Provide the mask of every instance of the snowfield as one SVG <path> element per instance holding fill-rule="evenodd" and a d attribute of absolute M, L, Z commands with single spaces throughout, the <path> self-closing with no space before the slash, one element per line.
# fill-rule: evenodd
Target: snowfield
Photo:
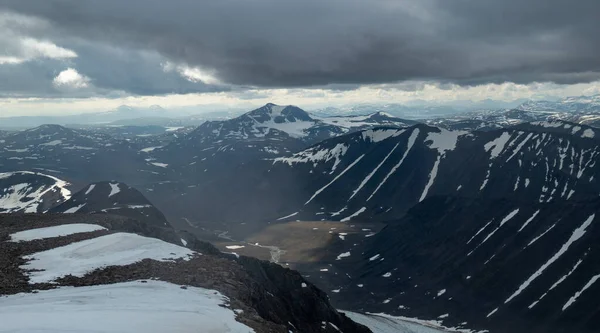
<path fill-rule="evenodd" d="M 443 331 L 411 323 L 373 315 L 367 315 L 351 312 L 343 311 L 349 318 L 356 322 L 368 327 L 374 333 L 443 333 Z"/>
<path fill-rule="evenodd" d="M 88 287 L 64 287 L 32 294 L 19 294 L 0 298 L 0 332 L 29 332 L 50 333 L 69 332 L 92 333 L 104 332 L 108 333 L 127 332 L 161 333 L 165 332 L 182 333 L 210 332 L 215 333 L 249 333 L 255 331 L 236 321 L 234 311 L 220 306 L 227 303 L 228 299 L 217 291 L 200 288 L 190 287 L 184 290 L 177 285 L 165 282 L 151 280 L 144 284 L 139 281 Z"/>
<path fill-rule="evenodd" d="M 24 241 L 29 241 L 50 238 L 70 235 L 80 233 L 91 232 L 101 230 L 107 230 L 104 227 L 92 224 L 65 224 L 67 225 L 62 225 L 51 227 L 32 229 L 15 233 L 10 235 L 11 241 L 15 242 Z"/>
<path fill-rule="evenodd" d="M 132 264 L 147 259 L 151 259 L 159 261 L 166 261 L 178 259 L 188 259 L 197 253 L 186 248 L 168 243 L 160 240 L 127 233 L 117 233 L 73 243 L 68 245 L 37 253 L 24 257 L 27 260 L 32 260 L 20 267 L 25 270 L 35 270 L 28 273 L 31 284 L 51 282 L 59 278 L 69 275 L 81 277 L 94 270 L 110 266 L 119 266 Z"/>
<path fill-rule="evenodd" d="M 415 319 L 416 318 L 398 317 L 392 316 L 385 314 L 371 314 L 373 313 L 363 314 L 346 311 L 340 311 L 347 315 L 351 319 L 356 322 L 368 327 L 374 333 L 443 333 L 447 332 L 466 333 L 484 333 L 488 331 L 475 331 L 467 329 L 457 328 L 450 328 L 442 326 L 440 321 Z M 439 317 L 448 318 L 447 313 Z"/>

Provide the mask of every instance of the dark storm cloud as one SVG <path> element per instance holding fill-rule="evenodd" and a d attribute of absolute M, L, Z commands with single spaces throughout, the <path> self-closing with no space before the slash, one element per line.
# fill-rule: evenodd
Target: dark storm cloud
<path fill-rule="evenodd" d="M 210 92 L 228 90 L 228 88 L 208 85 L 198 82 L 191 82 L 180 75 L 175 69 L 165 70 L 166 59 L 156 52 L 125 49 L 96 44 L 79 42 L 71 47 L 78 54 L 77 58 L 71 60 L 79 72 L 93 79 L 94 86 L 101 89 L 122 91 L 142 95 L 156 95 L 174 93 L 181 94 L 197 92 Z"/>
<path fill-rule="evenodd" d="M 143 50 L 156 51 L 171 61 L 214 71 L 219 79 L 229 84 L 271 87 L 311 86 L 396 82 L 404 80 L 432 80 L 470 85 L 510 81 L 520 83 L 536 81 L 551 81 L 559 83 L 589 82 L 600 78 L 600 41 L 597 33 L 600 29 L 600 0 L 369 0 L 308 0 L 298 1 L 276 0 L 226 0 L 214 1 L 192 0 L 85 0 L 2 0 L 0 8 L 49 20 L 55 31 L 46 31 L 66 41 L 70 38 L 82 38 L 87 41 L 113 44 L 124 50 Z M 111 65 L 99 55 L 81 55 L 76 61 L 87 69 L 80 72 L 93 77 L 100 75 L 99 84 L 108 87 L 114 86 L 144 94 L 160 93 L 173 85 L 171 81 L 155 89 L 147 88 L 148 81 L 154 79 L 141 74 L 134 78 L 129 77 L 128 68 L 136 68 L 135 57 L 122 68 L 106 68 Z M 177 83 L 181 91 L 199 89 Z"/>
<path fill-rule="evenodd" d="M 202 82 L 191 82 L 180 75 L 175 69 L 166 71 L 164 66 L 166 59 L 156 52 L 143 51 L 110 47 L 99 43 L 95 44 L 78 41 L 70 44 L 70 49 L 77 53 L 78 57 L 67 59 L 50 59 L 40 58 L 18 64 L 0 65 L 0 97 L 71 97 L 76 98 L 99 97 L 121 97 L 132 94 L 145 95 L 179 94 L 205 92 L 228 91 L 228 87 L 202 84 Z M 57 87 L 54 80 L 58 74 L 69 68 L 76 69 L 79 74 L 89 79 L 88 87 L 72 89 Z"/>

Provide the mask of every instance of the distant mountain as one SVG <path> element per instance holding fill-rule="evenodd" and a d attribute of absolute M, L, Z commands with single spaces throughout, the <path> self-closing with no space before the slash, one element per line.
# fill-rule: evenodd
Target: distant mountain
<path fill-rule="evenodd" d="M 5 137 L 11 134 L 13 132 L 0 130 L 0 140 L 4 137 Z M 0 143 L 3 143 L 1 140 Z"/>
<path fill-rule="evenodd" d="M 516 108 L 517 110 L 528 111 L 547 111 L 570 112 L 600 112 L 600 95 L 595 95 L 591 96 L 580 96 L 563 98 L 556 101 L 527 101 Z"/>
<path fill-rule="evenodd" d="M 284 133 L 289 137 L 299 139 L 308 143 L 313 143 L 342 134 L 370 127 L 383 125 L 403 127 L 417 123 L 412 121 L 403 120 L 382 112 L 375 113 L 365 116 L 358 116 L 316 117 L 295 106 L 281 106 L 273 104 L 269 104 L 232 119 L 223 121 L 213 121 L 202 124 L 193 134 L 201 142 L 237 139 L 237 140 L 262 138 L 269 135 L 271 131 Z"/>
<path fill-rule="evenodd" d="M 164 215 L 155 207 L 137 190 L 125 184 L 117 182 L 102 182 L 91 184 L 75 194 L 68 200 L 50 210 L 53 213 L 103 213 L 124 216 L 158 226 L 170 226 Z"/>
<path fill-rule="evenodd" d="M 25 129 L 47 124 L 57 124 L 65 126 L 92 125 L 98 126 L 103 125 L 107 126 L 112 125 L 140 125 L 144 126 L 153 125 L 157 125 L 169 127 L 176 126 L 197 126 L 208 120 L 217 120 L 228 119 L 242 113 L 238 111 L 226 109 L 222 107 L 214 109 L 205 107 L 185 108 L 172 108 L 167 110 L 157 105 L 146 107 L 132 107 L 123 105 L 113 110 L 102 112 L 85 113 L 61 116 L 28 116 L 0 117 L 0 129 L 8 129 L 12 130 Z"/>
<path fill-rule="evenodd" d="M 29 128 L 47 124 L 58 124 L 62 125 L 73 124 L 90 124 L 109 123 L 118 120 L 145 117 L 164 117 L 167 111 L 159 106 L 152 106 L 148 108 L 135 108 L 127 106 L 121 106 L 116 109 L 104 112 L 89 113 L 61 116 L 29 116 L 7 117 L 3 117 L 1 126 L 7 128 Z"/>
<path fill-rule="evenodd" d="M 54 206 L 67 200 L 71 197 L 71 192 L 68 188 L 69 184 L 65 181 L 52 176 L 39 173 L 23 171 L 17 172 L 8 172 L 0 173 L 0 213 L 33 213 L 44 212 Z"/>
<path fill-rule="evenodd" d="M 43 125 L 36 128 L 14 133 L 2 139 L 4 143 L 0 146 L 0 168 L 5 171 L 34 170 L 54 175 L 67 174 L 71 182 L 75 183 L 77 187 L 93 182 L 108 179 L 124 178 L 130 181 L 142 182 L 146 179 L 151 179 L 162 170 L 149 162 L 145 153 L 140 151 L 148 147 L 155 147 L 161 145 L 161 140 L 150 137 L 136 137 L 132 139 L 118 139 L 99 131 L 89 130 L 76 130 L 57 125 Z"/>
<path fill-rule="evenodd" d="M 327 140 L 290 156 L 258 161 L 248 164 L 225 177 L 215 179 L 210 186 L 196 190 L 192 188 L 186 197 L 194 198 L 194 204 L 181 197 L 182 205 L 194 205 L 197 210 L 196 219 L 214 221 L 272 221 L 288 216 L 285 220 L 387 220 L 400 217 L 411 207 L 432 195 L 459 195 L 467 197 L 503 198 L 509 197 L 526 201 L 545 202 L 568 199 L 583 200 L 598 196 L 600 192 L 598 166 L 595 162 L 600 154 L 594 130 L 581 128 L 573 133 L 573 126 L 566 132 L 544 130 L 533 123 L 530 128 L 507 129 L 483 132 L 450 131 L 422 125 L 401 129 L 381 129 L 367 130 Z"/>

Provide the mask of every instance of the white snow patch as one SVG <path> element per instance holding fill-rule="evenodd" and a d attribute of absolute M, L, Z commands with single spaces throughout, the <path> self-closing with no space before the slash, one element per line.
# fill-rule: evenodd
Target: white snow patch
<path fill-rule="evenodd" d="M 157 149 L 163 148 L 163 146 L 156 146 L 154 147 L 148 147 L 140 150 L 140 152 L 148 153 L 153 151 Z"/>
<path fill-rule="evenodd" d="M 595 136 L 595 132 L 591 129 L 585 129 L 581 136 L 583 138 L 594 138 Z"/>
<path fill-rule="evenodd" d="M 451 131 L 444 129 L 440 128 L 440 132 L 429 132 L 425 142 L 432 141 L 427 145 L 432 149 L 437 149 L 440 155 L 445 155 L 446 152 L 454 150 L 458 141 L 459 137 L 464 136 L 470 132 L 464 131 Z"/>
<path fill-rule="evenodd" d="M 277 219 L 277 221 L 283 220 L 297 215 L 300 212 L 296 212 L 291 214 Z"/>
<path fill-rule="evenodd" d="M 383 313 L 377 314 L 372 313 L 364 314 L 357 313 L 346 311 L 341 311 L 354 321 L 368 327 L 374 333 L 442 333 L 447 332 L 470 333 L 475 333 L 475 331 L 465 329 L 444 327 L 440 321 L 430 320 L 424 320 L 398 316 L 391 316 Z M 478 333 L 485 333 L 482 331 Z"/>
<path fill-rule="evenodd" d="M 188 260 L 195 252 L 183 247 L 171 244 L 160 240 L 127 233 L 117 233 L 73 243 L 68 245 L 37 253 L 24 257 L 28 262 L 20 267 L 25 270 L 37 270 L 28 272 L 31 284 L 51 282 L 67 275 L 71 275 L 80 277 L 94 270 L 113 265 L 129 265 L 145 259 L 151 259 L 159 261 L 168 261 L 181 258 Z"/>
<path fill-rule="evenodd" d="M 419 202 L 423 201 L 426 197 L 428 193 L 430 188 L 433 184 L 437 176 L 437 174 L 439 166 L 441 160 L 441 156 L 438 156 L 429 175 L 429 179 L 428 182 L 425 187 L 419 200 Z"/>
<path fill-rule="evenodd" d="M 117 194 L 121 192 L 121 190 L 118 183 L 116 184 L 110 183 L 109 186 L 110 184 L 111 191 L 108 197 L 112 197 L 112 196 Z"/>
<path fill-rule="evenodd" d="M 231 246 L 226 246 L 227 249 L 234 250 L 244 248 L 246 247 L 242 245 L 229 245 Z"/>
<path fill-rule="evenodd" d="M 330 174 L 334 173 L 342 158 L 346 153 L 349 147 L 341 143 L 330 149 L 320 149 L 317 147 L 311 148 L 295 154 L 290 157 L 282 157 L 274 159 L 274 164 L 278 162 L 287 164 L 291 166 L 297 163 L 312 163 L 315 168 L 318 163 L 322 162 L 326 163 L 333 159 L 334 162 Z"/>
<path fill-rule="evenodd" d="M 39 145 L 41 146 L 54 146 L 62 144 L 62 140 L 55 140 L 45 143 Z"/>
<path fill-rule="evenodd" d="M 538 214 L 539 214 L 540 210 L 538 209 L 523 225 L 518 231 L 519 232 L 521 232 L 529 223 L 533 221 Z"/>
<path fill-rule="evenodd" d="M 154 206 L 147 204 L 146 204 L 144 205 L 127 205 L 127 208 L 132 209 L 137 209 L 150 208 Z"/>
<path fill-rule="evenodd" d="M 449 131 L 441 128 L 439 133 L 433 132 L 429 132 L 425 142 L 431 142 L 428 144 L 429 148 L 438 150 L 438 156 L 430 172 L 428 182 L 425 187 L 419 200 L 419 202 L 423 201 L 426 197 L 437 176 L 438 169 L 442 158 L 445 157 L 446 153 L 455 149 L 459 137 L 460 137 L 469 133 L 465 131 Z"/>
<path fill-rule="evenodd" d="M 439 297 L 445 294 L 446 293 L 446 289 L 443 289 L 439 291 L 438 290 L 437 297 Z"/>
<path fill-rule="evenodd" d="M 85 193 L 86 196 L 92 192 L 95 189 L 96 185 L 95 184 L 91 184 Z"/>
<path fill-rule="evenodd" d="M 150 162 L 150 164 L 155 166 L 163 168 L 167 168 L 169 164 L 156 162 Z"/>
<path fill-rule="evenodd" d="M 541 234 L 533 239 L 533 240 L 529 242 L 525 248 L 526 248 L 530 246 L 545 235 L 550 231 L 556 226 L 556 222 Z"/>
<path fill-rule="evenodd" d="M 493 159 L 499 156 L 502 151 L 503 151 L 506 144 L 511 137 L 511 134 L 507 132 L 502 132 L 502 133 L 499 137 L 492 141 L 484 145 L 485 150 L 490 153 L 491 158 Z"/>
<path fill-rule="evenodd" d="M 600 279 L 600 274 L 591 278 L 589 282 L 579 291 L 574 294 L 565 304 L 562 309 L 562 311 L 564 311 L 577 301 L 578 298 L 590 287 Z"/>
<path fill-rule="evenodd" d="M 378 254 L 374 256 L 369 259 L 369 261 L 373 261 L 378 259 L 380 256 L 380 254 Z"/>
<path fill-rule="evenodd" d="M 381 276 L 385 278 L 391 277 L 392 273 L 391 275 L 391 272 L 388 272 L 384 274 Z"/>
<path fill-rule="evenodd" d="M 345 253 L 340 253 L 342 254 L 338 255 L 336 260 L 341 260 L 343 258 L 352 256 L 351 255 L 351 253 L 349 252 L 343 252 Z"/>
<path fill-rule="evenodd" d="M 184 239 L 182 238 L 180 239 L 183 246 L 187 246 L 188 242 Z"/>
<path fill-rule="evenodd" d="M 341 222 L 344 222 L 349 221 L 354 218 L 361 214 L 365 211 L 366 211 L 366 207 L 363 207 L 356 212 L 349 216 L 345 218 L 341 219 Z"/>
<path fill-rule="evenodd" d="M 72 207 L 64 211 L 65 214 L 75 213 L 85 206 L 87 204 L 85 203 L 84 203 L 77 206 Z"/>
<path fill-rule="evenodd" d="M 388 129 L 373 129 L 369 130 L 366 130 L 361 133 L 364 141 L 369 140 L 374 143 L 382 141 L 392 137 L 396 137 L 402 134 L 406 130 Z"/>
<path fill-rule="evenodd" d="M 102 230 L 107 230 L 104 227 L 92 224 L 67 224 L 57 226 L 33 229 L 23 231 L 12 234 L 10 236 L 12 242 L 29 241 L 50 238 L 71 235 L 73 234 L 90 232 Z"/>
<path fill-rule="evenodd" d="M 495 314 L 499 309 L 500 308 L 497 308 L 495 309 L 489 313 L 486 317 L 488 318 Z"/>
<path fill-rule="evenodd" d="M 49 333 L 68 332 L 94 333 L 103 332 L 107 333 L 130 332 L 161 333 L 166 332 L 188 333 L 203 332 L 226 333 L 250 333 L 254 330 L 236 321 L 234 311 L 222 306 L 228 303 L 228 298 L 214 290 L 192 287 L 184 289 L 177 285 L 160 281 L 148 280 L 145 284 L 138 281 L 114 284 L 83 287 L 66 287 L 34 293 L 23 293 L 4 297 L 0 309 L 0 320 L 4 332 L 45 332 Z"/>
<path fill-rule="evenodd" d="M 494 220 L 493 219 L 491 220 L 485 225 L 473 236 L 471 238 L 467 243 L 468 244 L 478 235 L 486 229 Z"/>

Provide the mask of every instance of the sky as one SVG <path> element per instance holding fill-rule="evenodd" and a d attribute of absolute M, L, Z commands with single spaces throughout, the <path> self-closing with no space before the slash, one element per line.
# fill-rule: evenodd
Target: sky
<path fill-rule="evenodd" d="M 596 0 L 369 0 L 221 0 L 217 1 L 195 0 L 1 0 L 0 5 L 0 115 L 61 114 L 110 110 L 122 105 L 139 106 L 161 105 L 167 109 L 197 105 L 253 106 L 270 102 L 311 107 L 346 105 L 356 103 L 409 103 L 440 104 L 462 101 L 545 99 L 600 93 L 600 19 L 600 2 Z"/>

